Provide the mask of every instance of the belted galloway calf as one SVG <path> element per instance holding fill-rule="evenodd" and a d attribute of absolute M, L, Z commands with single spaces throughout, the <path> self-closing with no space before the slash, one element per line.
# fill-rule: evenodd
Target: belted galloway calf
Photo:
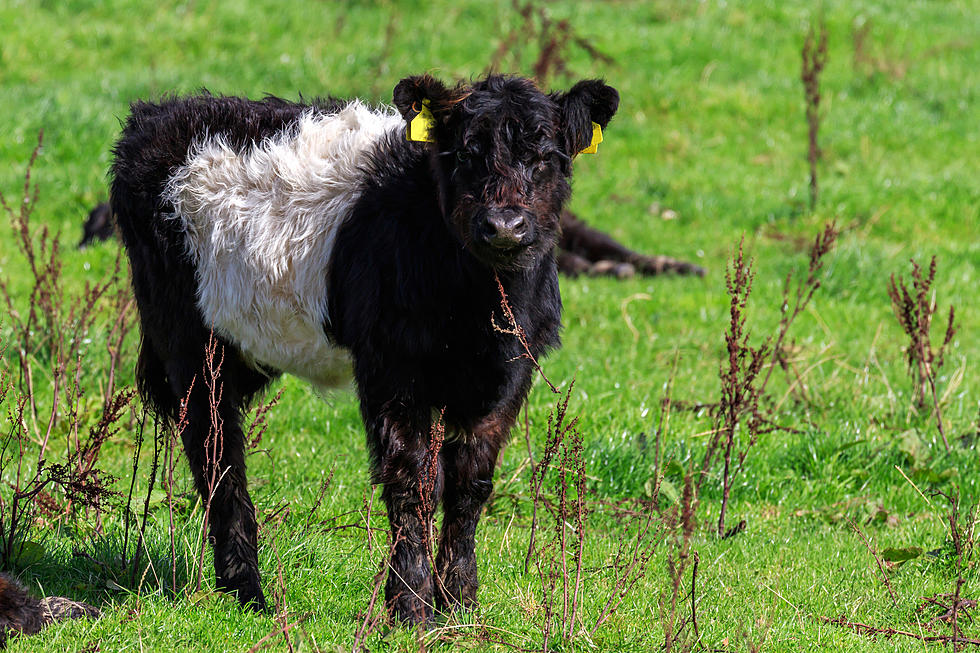
<path fill-rule="evenodd" d="M 182 441 L 200 493 L 216 478 L 209 523 L 218 588 L 236 592 L 241 604 L 265 608 L 258 567 L 255 512 L 247 490 L 241 414 L 248 401 L 283 371 L 324 386 L 336 376 L 338 367 L 352 363 L 376 483 L 381 483 L 395 545 L 384 594 L 393 616 L 412 623 L 430 619 L 433 610 L 473 605 L 478 591 L 474 536 L 481 509 L 491 491 L 494 466 L 531 384 L 533 367 L 518 339 L 494 326 L 505 325 L 498 279 L 535 358 L 558 345 L 561 306 L 554 254 L 560 211 L 569 197 L 573 158 L 615 114 L 619 94 L 600 80 L 582 81 L 566 92 L 544 93 L 527 79 L 498 75 L 449 87 L 425 74 L 404 79 L 394 89 L 395 110 L 339 100 L 294 103 L 271 97 L 258 101 L 207 95 L 134 105 L 114 152 L 110 201 L 129 259 L 143 333 L 137 375 L 140 392 L 162 420 L 176 420 L 188 395 Z M 204 382 L 205 348 L 213 333 L 223 352 L 220 401 L 215 407 Z M 435 467 L 438 477 L 423 485 L 433 424 L 441 413 L 446 435 Z M 425 524 L 440 501 L 444 512 L 434 572 L 427 557 Z M 214 410 L 222 428 L 223 444 L 213 456 L 205 447 Z"/>

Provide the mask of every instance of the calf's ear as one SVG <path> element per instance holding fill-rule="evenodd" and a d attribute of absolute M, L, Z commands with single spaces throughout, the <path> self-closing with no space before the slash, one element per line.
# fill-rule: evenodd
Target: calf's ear
<path fill-rule="evenodd" d="M 429 75 L 412 76 L 402 79 L 395 87 L 393 91 L 393 102 L 403 117 L 409 121 L 422 110 L 423 102 L 433 108 L 441 106 L 449 92 L 445 85 L 440 81 Z"/>
<path fill-rule="evenodd" d="M 460 85 L 448 87 L 439 80 L 427 74 L 404 78 L 396 85 L 393 91 L 393 100 L 396 107 L 406 120 L 411 120 L 420 110 L 421 106 L 426 105 L 436 117 L 445 117 L 457 104 L 468 96 L 469 90 Z"/>
<path fill-rule="evenodd" d="M 603 130 L 616 112 L 619 104 L 619 95 L 615 88 L 607 85 L 601 80 L 586 80 L 578 83 L 566 93 L 556 93 L 551 96 L 559 106 L 561 118 L 560 132 L 565 148 L 565 153 L 571 157 L 589 146 L 592 139 L 593 130 L 592 123 L 596 122 Z"/>
<path fill-rule="evenodd" d="M 466 97 L 467 93 L 460 85 L 449 89 L 440 81 L 427 74 L 403 79 L 393 89 L 393 99 L 395 105 L 407 123 L 406 134 L 408 140 L 428 142 L 435 142 L 438 124 L 445 124 L 455 105 Z"/>

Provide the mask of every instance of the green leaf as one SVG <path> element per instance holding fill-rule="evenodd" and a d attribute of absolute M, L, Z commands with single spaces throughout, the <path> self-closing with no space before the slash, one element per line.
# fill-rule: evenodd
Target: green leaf
<path fill-rule="evenodd" d="M 905 455 L 908 464 L 913 467 L 918 467 L 924 462 L 927 456 L 926 446 L 923 442 L 916 430 L 908 429 L 898 436 L 898 445 L 899 451 Z"/>
<path fill-rule="evenodd" d="M 675 485 L 670 481 L 666 479 L 661 481 L 660 489 L 661 495 L 666 497 L 672 504 L 677 504 L 680 499 L 680 495 Z"/>
<path fill-rule="evenodd" d="M 679 479 L 683 479 L 685 474 L 685 470 L 682 464 L 676 460 L 672 459 L 665 465 L 664 476 L 668 476 Z"/>
<path fill-rule="evenodd" d="M 834 453 L 838 453 L 846 450 L 855 446 L 866 443 L 868 439 L 858 439 L 858 440 L 847 442 L 839 446 L 834 449 Z"/>
<path fill-rule="evenodd" d="M 14 558 L 18 567 L 28 567 L 39 562 L 44 558 L 45 550 L 43 545 L 32 541 L 25 541 L 16 547 Z"/>
<path fill-rule="evenodd" d="M 679 493 L 674 484 L 669 480 L 662 478 L 660 482 L 659 492 L 660 496 L 664 497 L 675 505 L 679 500 Z M 647 497 L 653 498 L 655 489 L 656 478 L 651 477 L 644 483 L 644 490 Z"/>
<path fill-rule="evenodd" d="M 923 549 L 920 547 L 910 546 L 912 547 L 896 548 L 889 547 L 884 549 L 880 552 L 882 557 L 886 562 L 899 563 L 903 563 L 916 558 L 922 555 Z"/>
<path fill-rule="evenodd" d="M 117 583 L 111 578 L 106 578 L 104 582 L 105 588 L 110 590 L 118 592 L 128 592 L 129 590 L 121 585 Z"/>

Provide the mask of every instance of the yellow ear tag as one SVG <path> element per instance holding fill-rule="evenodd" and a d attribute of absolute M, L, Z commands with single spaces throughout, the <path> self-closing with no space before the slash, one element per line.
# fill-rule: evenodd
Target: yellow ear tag
<path fill-rule="evenodd" d="M 598 146 L 603 140 L 601 127 L 598 123 L 592 122 L 593 131 L 591 143 L 587 148 L 583 149 L 580 153 L 588 153 L 593 154 L 597 153 Z"/>
<path fill-rule="evenodd" d="M 418 114 L 411 120 L 406 135 L 407 140 L 419 142 L 435 142 L 429 133 L 434 126 L 435 120 L 429 108 L 429 100 L 422 100 L 422 107 Z"/>

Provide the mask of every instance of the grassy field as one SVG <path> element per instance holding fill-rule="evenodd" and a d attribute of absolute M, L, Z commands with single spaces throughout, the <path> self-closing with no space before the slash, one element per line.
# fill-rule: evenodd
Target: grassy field
<path fill-rule="evenodd" d="M 591 512 L 583 561 L 582 621 L 570 638 L 551 632 L 548 650 L 658 650 L 670 629 L 681 631 L 671 650 L 920 651 L 955 632 L 930 597 L 949 606 L 948 592 L 980 600 L 980 556 L 976 556 L 980 422 L 980 301 L 980 136 L 980 5 L 976 2 L 702 2 L 621 0 L 612 2 L 542 2 L 552 20 L 564 20 L 600 57 L 573 41 L 566 44 L 566 71 L 547 80 L 555 89 L 597 75 L 619 89 L 623 101 L 597 156 L 577 159 L 572 210 L 636 249 L 695 261 L 709 270 L 705 278 L 563 279 L 564 347 L 543 363 L 548 378 L 571 391 L 568 416 L 578 416 Z M 119 247 L 113 242 L 75 251 L 86 211 L 105 198 L 110 149 L 131 100 L 206 89 L 222 94 L 358 96 L 385 103 L 399 78 L 425 71 L 450 79 L 477 76 L 495 60 L 501 70 L 530 74 L 540 48 L 534 37 L 507 38 L 527 27 L 510 2 L 121 2 L 3 0 L 0 4 L 0 192 L 17 215 L 27 162 L 42 130 L 44 145 L 31 173 L 39 195 L 31 217 L 35 243 L 44 225 L 58 235 L 65 299 L 60 323 L 70 325 L 69 302 L 111 272 Z M 150 491 L 153 426 L 136 452 L 136 403 L 97 458 L 118 493 L 100 511 L 72 509 L 58 490 L 34 516 L 25 547 L 1 562 L 36 593 L 68 595 L 101 606 L 103 618 L 52 627 L 37 638 L 13 640 L 10 650 L 247 650 L 259 643 L 275 650 L 351 650 L 386 553 L 383 529 L 367 538 L 364 523 L 387 526 L 369 482 L 363 432 L 354 393 L 340 390 L 323 400 L 295 379 L 287 379 L 261 442 L 248 459 L 251 488 L 261 524 L 259 560 L 276 615 L 243 614 L 232 599 L 215 593 L 207 554 L 201 590 L 196 590 L 201 514 L 185 463 L 176 464 L 172 509 L 160 482 Z M 723 540 L 714 531 L 723 496 L 720 460 L 707 471 L 687 533 L 669 521 L 682 506 L 686 470 L 699 468 L 714 425 L 709 409 L 683 410 L 684 405 L 718 402 L 729 315 L 725 267 L 741 238 L 757 272 L 745 315 L 753 346 L 778 328 L 786 275 L 806 276 L 808 243 L 832 220 L 842 231 L 819 276 L 822 286 L 792 327 L 785 348 L 792 366 L 774 371 L 763 404 L 784 429 L 760 434 L 730 492 L 727 525 L 745 521 L 744 531 Z M 498 468 L 495 495 L 479 527 L 480 608 L 422 634 L 379 624 L 357 643 L 370 650 L 539 650 L 544 646 L 547 551 L 524 570 L 534 493 L 523 431 L 516 433 Z M 958 327 L 935 381 L 949 451 L 938 432 L 931 399 L 917 410 L 905 352 L 907 341 L 888 301 L 889 276 L 910 277 L 910 258 L 926 266 L 936 256 L 934 344 L 939 345 L 950 304 Z M 33 278 L 9 219 L 0 219 L 0 278 L 7 281 L 16 315 L 0 312 L 0 350 L 9 387 L 0 421 L 6 445 L 0 495 L 8 507 L 17 481 L 18 400 L 26 391 L 15 325 L 26 315 Z M 99 417 L 109 378 L 112 305 L 107 292 L 89 329 L 79 335 L 79 398 L 60 391 L 47 459 L 67 456 Z M 808 209 L 807 131 L 799 62 L 805 34 L 823 18 L 828 32 L 828 64 L 821 78 L 819 201 Z M 615 584 L 615 553 L 638 528 L 626 512 L 646 511 L 658 484 L 650 564 L 607 622 L 593 629 Z M 25 420 L 24 470 L 32 471 L 55 397 L 49 336 L 42 332 L 30 361 L 37 420 Z M 539 461 L 556 396 L 537 382 L 528 407 L 529 441 Z M 131 385 L 137 334 L 130 332 L 121 352 L 116 387 Z M 957 611 L 961 637 L 980 640 L 980 615 L 967 606 Z M 874 637 L 837 621 L 908 632 Z M 143 512 L 148 518 L 139 561 L 131 562 Z M 171 514 L 179 593 L 171 592 Z M 539 540 L 548 538 L 553 518 L 543 507 Z M 948 496 L 961 506 L 954 529 Z M 742 451 L 750 437 L 744 423 L 737 437 Z M 689 622 L 692 584 L 697 626 Z"/>

